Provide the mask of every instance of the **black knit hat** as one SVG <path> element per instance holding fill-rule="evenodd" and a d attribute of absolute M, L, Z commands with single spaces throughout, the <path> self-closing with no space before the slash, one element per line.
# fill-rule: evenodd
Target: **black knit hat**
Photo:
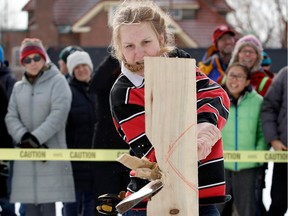
<path fill-rule="evenodd" d="M 77 46 L 68 46 L 66 47 L 60 52 L 59 57 L 62 61 L 63 60 L 66 64 L 67 62 L 67 60 L 68 56 L 78 50 L 79 51 L 84 51 L 81 47 Z"/>

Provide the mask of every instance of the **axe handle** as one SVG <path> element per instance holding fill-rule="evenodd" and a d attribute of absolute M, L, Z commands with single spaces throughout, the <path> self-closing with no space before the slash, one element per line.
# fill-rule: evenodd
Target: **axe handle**
<path fill-rule="evenodd" d="M 133 170 L 136 170 L 138 168 L 153 168 L 153 167 L 155 163 L 151 162 L 146 159 L 143 158 L 141 159 L 137 157 L 129 155 L 130 154 L 122 154 L 121 156 L 116 159 L 116 160 L 124 165 L 129 168 Z"/>

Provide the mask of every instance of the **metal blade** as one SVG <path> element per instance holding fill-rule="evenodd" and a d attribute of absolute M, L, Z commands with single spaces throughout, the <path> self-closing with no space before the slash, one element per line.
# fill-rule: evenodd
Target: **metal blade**
<path fill-rule="evenodd" d="M 132 194 L 124 199 L 116 206 L 116 210 L 120 213 L 122 214 L 129 210 L 145 199 L 157 192 L 163 187 L 163 184 L 161 180 L 156 180 L 152 181 L 146 185 L 138 191 Z"/>

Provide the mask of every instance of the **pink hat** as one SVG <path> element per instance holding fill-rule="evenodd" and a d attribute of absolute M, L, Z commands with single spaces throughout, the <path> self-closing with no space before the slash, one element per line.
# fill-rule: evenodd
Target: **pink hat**
<path fill-rule="evenodd" d="M 263 58 L 262 54 L 263 50 L 262 44 L 259 40 L 258 38 L 257 38 L 253 35 L 246 35 L 241 38 L 236 42 L 235 47 L 232 54 L 231 61 L 230 59 L 230 64 L 232 64 L 239 61 L 239 53 L 241 49 L 245 46 L 250 46 L 254 48 L 256 50 L 257 54 L 257 61 L 255 65 L 252 69 L 252 71 L 254 71 L 258 70 L 261 66 L 262 58 Z"/>

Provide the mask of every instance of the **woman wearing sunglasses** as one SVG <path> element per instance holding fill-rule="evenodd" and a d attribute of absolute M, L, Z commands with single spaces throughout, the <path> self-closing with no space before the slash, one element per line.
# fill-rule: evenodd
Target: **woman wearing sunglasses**
<path fill-rule="evenodd" d="M 40 39 L 30 38 L 25 38 L 21 45 L 20 52 L 20 62 L 25 70 L 22 80 L 18 81 L 14 86 L 8 107 L 8 112 L 5 118 L 8 131 L 14 140 L 17 147 L 25 149 L 28 148 L 53 148 L 62 149 L 67 148 L 65 136 L 65 127 L 66 121 L 71 105 L 71 92 L 67 82 L 55 65 L 46 61 L 48 57 Z M 71 163 L 68 161 L 15 161 L 12 179 L 12 190 L 10 198 L 11 203 L 19 202 L 25 204 L 26 208 L 26 215 L 33 216 L 55 216 L 55 201 L 71 202 L 75 201 L 74 183 L 72 174 Z"/>

